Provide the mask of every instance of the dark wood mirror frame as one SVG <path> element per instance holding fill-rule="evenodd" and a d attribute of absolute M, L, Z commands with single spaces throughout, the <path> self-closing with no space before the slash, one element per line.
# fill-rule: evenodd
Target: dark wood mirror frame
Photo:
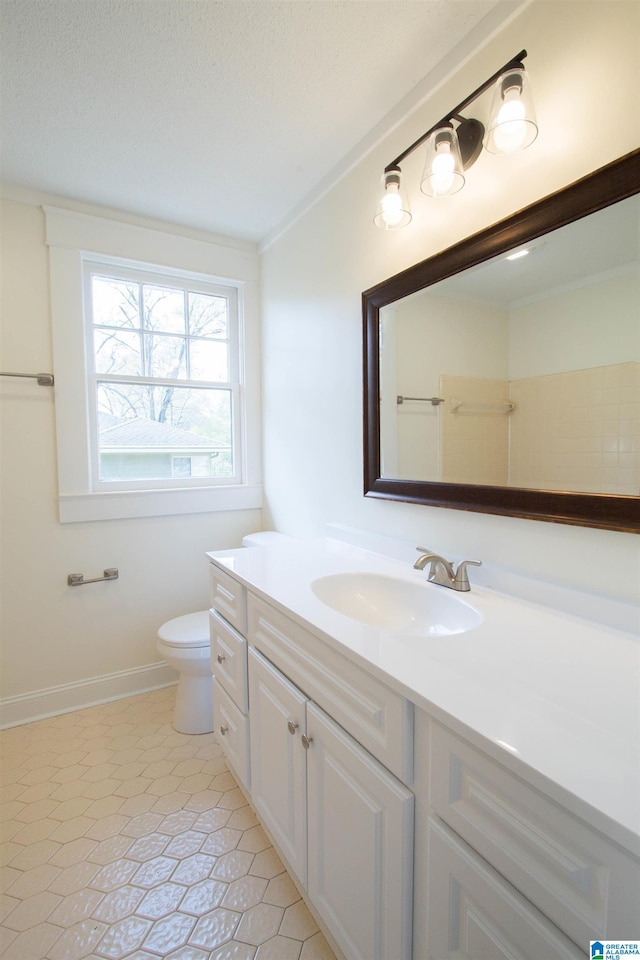
<path fill-rule="evenodd" d="M 381 478 L 380 449 L 379 311 L 383 307 L 520 245 L 640 192 L 640 153 L 638 149 L 490 227 L 376 285 L 362 294 L 363 316 L 364 490 L 365 496 L 441 507 L 637 533 L 640 529 L 640 497 L 479 485 Z"/>

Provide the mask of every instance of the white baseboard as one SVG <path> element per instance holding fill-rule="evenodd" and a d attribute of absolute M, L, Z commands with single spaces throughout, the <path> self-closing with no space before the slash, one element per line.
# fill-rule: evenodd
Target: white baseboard
<path fill-rule="evenodd" d="M 35 691 L 25 694 L 0 699 L 0 729 L 14 726 L 96 705 L 175 684 L 177 680 L 177 674 L 165 661 L 155 663 L 106 675 Z"/>

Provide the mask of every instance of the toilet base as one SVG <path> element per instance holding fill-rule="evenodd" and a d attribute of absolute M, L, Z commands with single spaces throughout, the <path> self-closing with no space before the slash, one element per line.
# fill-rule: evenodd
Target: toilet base
<path fill-rule="evenodd" d="M 182 673 L 178 682 L 174 714 L 172 725 L 177 732 L 185 734 L 204 734 L 213 732 L 213 687 L 211 675 L 207 676 L 192 676 Z"/>

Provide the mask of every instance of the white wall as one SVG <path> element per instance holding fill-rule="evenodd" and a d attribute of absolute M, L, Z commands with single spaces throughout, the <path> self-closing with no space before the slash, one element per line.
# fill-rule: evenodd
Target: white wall
<path fill-rule="evenodd" d="M 640 5 L 636 2 L 534 2 L 442 85 L 423 106 L 398 126 L 329 192 L 264 252 L 262 265 L 263 319 L 266 523 L 294 535 L 323 533 L 325 523 L 332 521 L 428 545 L 444 554 L 474 556 L 526 573 L 621 598 L 636 598 L 640 576 L 638 538 L 626 534 L 375 500 L 362 496 L 361 292 L 385 278 L 479 230 L 637 147 L 640 142 L 640 90 L 637 68 L 640 46 Z M 371 223 L 379 178 L 383 166 L 524 46 L 529 52 L 527 64 L 534 85 L 541 134 L 530 149 L 509 159 L 482 156 L 470 171 L 464 190 L 444 202 L 429 200 L 416 189 L 423 158 L 409 158 L 403 168 L 414 184 L 410 196 L 415 219 L 402 231 L 381 232 Z"/>
<path fill-rule="evenodd" d="M 506 309 L 494 305 L 426 293 L 384 308 L 381 312 L 383 325 L 389 311 L 395 319 L 386 323 L 385 335 L 389 336 L 393 324 L 395 343 L 392 355 L 388 357 L 386 342 L 381 352 L 381 415 L 386 417 L 394 436 L 392 443 L 398 447 L 395 472 L 386 469 L 385 442 L 388 433 L 382 428 L 383 476 L 421 480 L 437 480 L 442 477 L 439 452 L 442 408 L 424 402 L 408 401 L 399 405 L 395 402 L 397 394 L 412 397 L 444 396 L 441 375 L 469 376 L 508 380 L 508 317 Z M 394 366 L 395 389 L 385 392 L 382 388 L 386 379 L 384 367 L 392 362 Z M 385 401 L 389 409 L 382 413 Z"/>
<path fill-rule="evenodd" d="M 36 385 L 35 381 L 0 379 L 0 408 L 2 420 L 2 596 L 1 619 L 2 661 L 2 697 L 11 697 L 145 666 L 159 660 L 155 645 L 157 627 L 166 619 L 208 606 L 208 570 L 204 551 L 238 545 L 244 534 L 260 528 L 261 511 L 252 510 L 133 520 L 59 524 L 58 520 L 54 390 Z M 44 215 L 39 206 L 5 200 L 2 210 L 2 369 L 27 373 L 52 370 L 48 254 L 44 241 Z M 119 581 L 69 588 L 65 582 L 69 572 L 82 572 L 87 577 L 101 575 L 104 567 L 119 567 Z"/>
<path fill-rule="evenodd" d="M 640 277 L 637 271 L 630 271 L 611 279 L 607 279 L 512 308 L 510 312 L 509 335 L 509 374 L 510 380 L 640 360 Z"/>

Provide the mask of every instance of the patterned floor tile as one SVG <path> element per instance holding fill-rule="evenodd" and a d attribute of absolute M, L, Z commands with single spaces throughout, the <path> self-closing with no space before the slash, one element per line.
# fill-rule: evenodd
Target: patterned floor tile
<path fill-rule="evenodd" d="M 301 941 L 281 936 L 276 936 L 264 942 L 258 949 L 255 956 L 255 960 L 299 960 L 302 945 Z"/>
<path fill-rule="evenodd" d="M 318 928 L 317 924 L 303 901 L 299 900 L 298 902 L 286 908 L 280 931 L 282 935 L 291 937 L 295 939 L 306 940 L 318 932 Z"/>
<path fill-rule="evenodd" d="M 240 914 L 220 908 L 202 916 L 197 922 L 189 942 L 197 946 L 213 949 L 232 938 L 241 918 Z"/>
<path fill-rule="evenodd" d="M 155 922 L 144 942 L 144 948 L 164 956 L 168 953 L 180 947 L 185 945 L 196 923 L 196 919 L 184 914 L 176 913 Z"/>
<path fill-rule="evenodd" d="M 96 948 L 96 954 L 109 960 L 119 960 L 140 946 L 152 927 L 152 921 L 133 916 L 125 919 L 109 927 Z"/>
<path fill-rule="evenodd" d="M 274 937 L 278 931 L 283 918 L 283 909 L 263 903 L 261 903 L 244 912 L 235 937 L 244 942 L 257 946 Z"/>
<path fill-rule="evenodd" d="M 176 733 L 171 726 L 175 689 L 169 688 L 0 732 L 4 780 L 0 886 L 0 956 L 5 960 L 194 960 L 336 960 L 230 771 L 213 734 L 191 736 Z"/>
<path fill-rule="evenodd" d="M 93 915 L 96 919 L 107 924 L 112 924 L 133 914 L 145 894 L 143 889 L 129 885 L 125 885 L 103 896 L 99 904 L 94 910 Z"/>
<path fill-rule="evenodd" d="M 187 887 L 169 881 L 154 888 L 147 893 L 137 907 L 136 914 L 151 919 L 157 920 L 175 912 L 187 891 Z"/>
<path fill-rule="evenodd" d="M 202 916 L 220 904 L 228 888 L 227 884 L 211 879 L 207 879 L 190 886 L 181 903 L 180 907 L 181 911 L 198 916 Z"/>
<path fill-rule="evenodd" d="M 86 920 L 75 923 L 64 931 L 50 948 L 46 955 L 49 960 L 79 960 L 86 957 L 93 956 L 93 951 L 108 929 L 105 923 L 98 923 L 94 920 Z"/>
<path fill-rule="evenodd" d="M 230 883 L 222 902 L 222 907 L 239 912 L 245 912 L 262 902 L 268 881 L 255 877 L 245 876 Z"/>

